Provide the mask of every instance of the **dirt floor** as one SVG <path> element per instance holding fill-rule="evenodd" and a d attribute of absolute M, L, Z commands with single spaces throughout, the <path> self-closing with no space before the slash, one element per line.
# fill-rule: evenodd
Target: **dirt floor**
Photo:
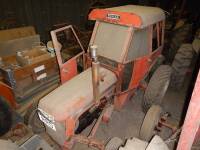
<path fill-rule="evenodd" d="M 96 135 L 96 138 L 102 140 L 106 143 L 108 142 L 110 138 L 115 137 L 120 137 L 124 141 L 129 138 L 132 137 L 138 137 L 140 128 L 145 115 L 142 110 L 141 105 L 141 101 L 143 97 L 143 92 L 141 91 L 137 91 L 137 93 L 125 106 L 122 110 L 118 112 L 116 111 L 112 114 L 112 118 L 110 122 L 108 124 L 102 123 L 99 128 Z M 178 125 L 180 121 L 183 108 L 186 95 L 187 83 L 185 83 L 185 84 L 180 91 L 177 91 L 170 88 L 168 89 L 167 93 L 164 98 L 164 103 L 163 108 L 165 112 L 168 112 L 172 115 L 169 119 L 170 122 L 175 125 Z M 171 134 L 171 130 L 167 129 L 168 128 L 163 128 L 163 130 L 160 134 L 160 135 L 163 139 L 167 139 Z M 77 143 L 74 147 L 73 150 L 86 150 L 91 149 L 86 146 L 82 144 Z M 169 144 L 169 149 L 174 149 L 176 142 L 173 142 Z M 83 134 L 87 135 L 89 130 L 90 130 L 91 126 L 84 131 L 83 130 Z"/>

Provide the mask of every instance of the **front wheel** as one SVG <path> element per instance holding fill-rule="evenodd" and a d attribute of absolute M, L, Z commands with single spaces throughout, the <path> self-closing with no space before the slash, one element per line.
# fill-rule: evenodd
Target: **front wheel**
<path fill-rule="evenodd" d="M 155 136 L 155 129 L 158 124 L 159 121 L 161 116 L 162 108 L 158 105 L 152 105 L 150 109 L 148 111 L 143 121 L 143 123 L 141 127 L 139 135 L 140 139 L 145 141 L 149 142 L 153 136 L 154 134 Z"/>
<path fill-rule="evenodd" d="M 24 123 L 28 125 L 30 128 L 31 126 L 32 131 L 37 134 L 44 132 L 45 132 L 45 127 L 42 121 L 40 120 L 37 111 L 38 113 L 37 108 L 37 104 L 39 104 L 35 102 L 35 103 L 32 104 L 32 105 L 27 111 L 24 117 Z"/>
<path fill-rule="evenodd" d="M 123 143 L 122 139 L 121 139 L 117 137 L 113 137 L 107 144 L 105 148 L 105 150 L 115 150 L 119 149 L 119 148 Z"/>

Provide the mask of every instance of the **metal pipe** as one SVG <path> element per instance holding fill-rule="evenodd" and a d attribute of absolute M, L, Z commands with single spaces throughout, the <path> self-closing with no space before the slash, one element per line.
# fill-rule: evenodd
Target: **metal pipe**
<path fill-rule="evenodd" d="M 95 45 L 91 45 L 90 48 L 90 55 L 92 59 L 92 61 L 97 62 L 98 61 L 97 50 L 97 46 Z"/>
<path fill-rule="evenodd" d="M 166 127 L 172 130 L 173 134 L 177 129 L 177 127 L 169 123 L 161 121 L 158 122 L 161 124 L 161 125 Z"/>
<path fill-rule="evenodd" d="M 89 135 L 89 138 L 93 138 L 94 137 L 101 122 L 104 114 L 106 110 L 105 107 L 104 109 L 101 113 L 95 124 L 92 129 Z"/>
<path fill-rule="evenodd" d="M 100 100 L 99 85 L 100 81 L 99 72 L 99 68 L 100 64 L 98 60 L 97 53 L 97 47 L 96 45 L 92 45 L 91 47 L 90 45 L 90 53 L 92 60 L 92 76 L 93 90 L 93 94 L 94 100 L 96 104 L 97 106 Z"/>

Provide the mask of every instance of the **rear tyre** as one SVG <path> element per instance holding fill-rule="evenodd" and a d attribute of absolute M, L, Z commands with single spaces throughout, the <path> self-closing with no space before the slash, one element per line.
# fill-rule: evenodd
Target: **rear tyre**
<path fill-rule="evenodd" d="M 175 57 L 172 64 L 173 71 L 172 76 L 172 81 L 170 85 L 172 85 L 170 86 L 176 89 L 180 89 L 180 88 L 183 84 L 185 77 L 186 74 L 188 69 L 189 69 L 193 59 L 194 53 L 194 51 L 191 44 L 183 44 L 180 48 L 175 56 Z"/>
<path fill-rule="evenodd" d="M 144 97 L 143 100 L 143 105 L 142 105 L 144 113 L 145 112 L 147 112 L 149 108 L 150 108 L 152 104 L 157 105 L 161 105 L 162 103 L 163 98 L 168 88 L 170 81 L 172 70 L 172 68 L 168 65 L 162 65 L 157 68 L 157 69 L 154 73 L 150 80 L 148 85 L 145 91 Z"/>
<path fill-rule="evenodd" d="M 6 100 L 2 97 L 0 95 L 0 136 L 3 135 L 9 131 L 12 125 L 12 112 L 10 107 L 6 102 Z"/>
<path fill-rule="evenodd" d="M 190 41 L 191 39 L 191 34 L 192 28 L 191 24 L 186 24 L 184 25 L 178 29 L 175 30 L 173 36 L 172 36 L 169 48 L 167 55 L 167 58 L 170 63 L 172 62 L 177 52 L 177 51 L 183 43 L 186 43 Z"/>
<path fill-rule="evenodd" d="M 27 111 L 24 117 L 24 123 L 30 127 L 31 127 L 32 131 L 37 134 L 40 133 L 45 132 L 45 127 L 43 123 L 39 118 L 37 111 L 37 104 L 39 103 L 33 103 L 32 105 Z"/>
<path fill-rule="evenodd" d="M 122 139 L 121 139 L 117 137 L 113 137 L 107 144 L 105 148 L 105 150 L 115 150 L 119 149 L 119 148 L 123 143 Z"/>
<path fill-rule="evenodd" d="M 139 135 L 140 139 L 145 141 L 149 142 L 153 136 L 154 134 L 155 136 L 155 129 L 158 124 L 159 120 L 161 115 L 162 109 L 159 105 L 152 105 L 150 109 L 148 111 L 143 121 L 143 123 L 141 127 Z"/>

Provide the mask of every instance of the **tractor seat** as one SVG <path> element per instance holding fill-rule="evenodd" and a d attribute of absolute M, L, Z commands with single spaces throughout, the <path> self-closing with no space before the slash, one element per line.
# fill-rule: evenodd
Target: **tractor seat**
<path fill-rule="evenodd" d="M 53 116 L 55 121 L 62 121 L 66 120 L 67 117 L 76 115 L 80 113 L 86 109 L 92 104 L 93 98 L 92 76 L 91 67 L 83 72 L 76 76 L 59 87 L 41 99 L 39 103 L 38 108 L 50 115 Z M 109 70 L 102 67 L 100 67 L 100 74 L 104 74 L 104 80 L 100 82 L 100 93 L 101 97 L 103 97 L 106 91 L 112 87 L 116 83 L 117 79 L 115 74 Z"/>

